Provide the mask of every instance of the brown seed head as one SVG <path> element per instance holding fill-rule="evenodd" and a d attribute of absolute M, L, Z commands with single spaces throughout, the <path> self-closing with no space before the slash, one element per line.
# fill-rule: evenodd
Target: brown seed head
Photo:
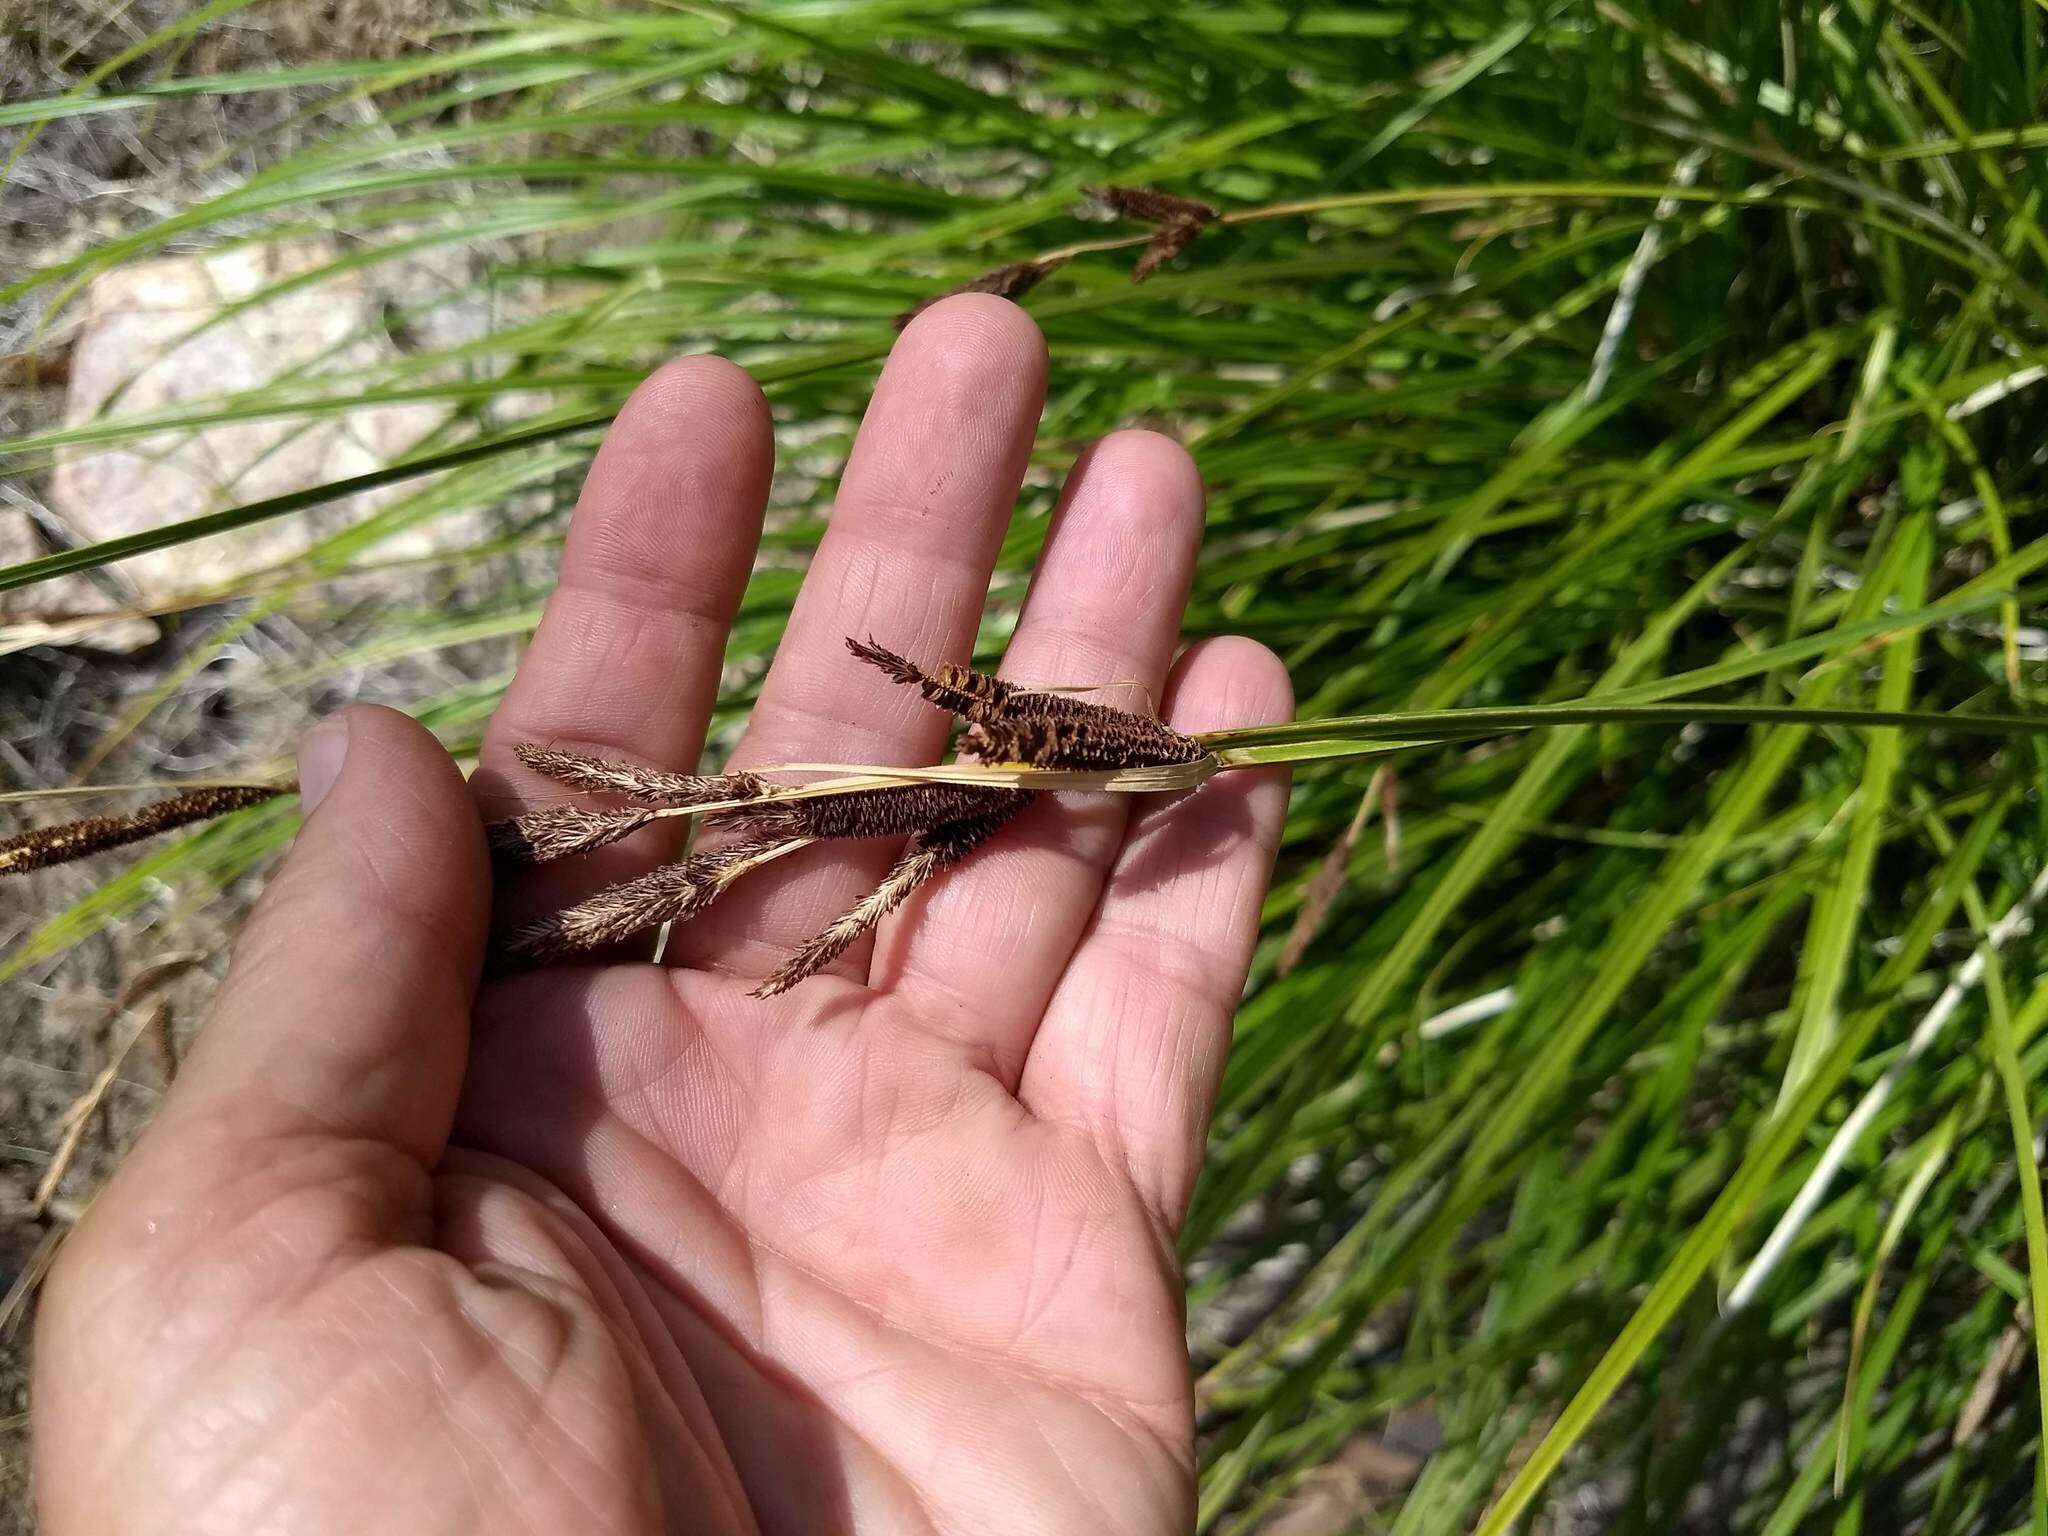
<path fill-rule="evenodd" d="M 1020 690 L 1009 697 L 1000 713 L 976 722 L 963 737 L 963 749 L 989 762 L 1015 762 L 1050 768 L 1098 770 L 1198 761 L 1207 751 L 1197 740 L 1150 717 L 1068 695 Z"/>
<path fill-rule="evenodd" d="M 755 990 L 755 997 L 769 998 L 787 991 L 831 964 L 936 873 L 956 863 L 987 841 L 1032 797 L 1025 795 L 1010 803 L 933 828 L 917 838 L 876 889 L 803 944 Z"/>
<path fill-rule="evenodd" d="M 676 773 L 600 757 L 521 742 L 513 750 L 524 765 L 567 786 L 590 793 L 611 794 L 659 805 L 689 805 L 729 799 L 745 799 L 769 792 L 768 783 L 751 774 L 701 775 Z"/>
<path fill-rule="evenodd" d="M 180 827 L 206 821 L 289 792 L 287 786 L 227 786 L 196 789 L 152 803 L 127 814 L 88 818 L 20 834 L 0 841 L 0 873 L 18 873 L 62 863 L 152 837 Z"/>
<path fill-rule="evenodd" d="M 1118 215 L 1164 225 L 1191 223 L 1198 229 L 1218 217 L 1218 210 L 1212 205 L 1145 186 L 1092 186 L 1084 189 L 1087 194 L 1108 210 Z"/>
<path fill-rule="evenodd" d="M 540 965 L 617 943 L 662 923 L 686 920 L 712 903 L 744 870 L 800 844 L 768 845 L 749 840 L 659 867 L 642 876 L 611 887 L 551 915 L 516 928 L 498 940 L 496 958 L 504 965 Z"/>
<path fill-rule="evenodd" d="M 1176 258 L 1192 245 L 1203 229 L 1203 223 L 1192 220 L 1181 220 L 1162 227 L 1141 252 L 1131 271 L 1131 280 L 1134 284 L 1143 283 L 1162 266 Z"/>
<path fill-rule="evenodd" d="M 926 831 L 945 823 L 1007 807 L 1014 808 L 1032 797 L 1030 792 L 1000 787 L 935 783 L 906 784 L 805 799 L 770 800 L 731 814 L 751 831 L 763 837 L 856 838 L 899 837 Z"/>
<path fill-rule="evenodd" d="M 846 643 L 855 656 L 878 668 L 899 684 L 914 686 L 927 701 L 972 722 L 996 716 L 1016 689 L 1012 684 L 964 666 L 947 662 L 930 675 L 907 659 L 876 644 L 872 639 L 864 643 L 848 637 Z"/>
<path fill-rule="evenodd" d="M 509 867 L 547 862 L 597 849 L 622 839 L 655 819 L 652 810 L 631 809 L 620 811 L 594 810 L 570 804 L 544 808 L 514 819 L 493 822 L 485 829 L 494 863 Z"/>
<path fill-rule="evenodd" d="M 926 299 L 895 317 L 894 325 L 899 332 L 924 310 L 944 298 L 966 293 L 989 293 L 1015 301 L 1064 264 L 1065 257 L 1044 260 L 1027 260 L 1003 265 L 938 295 Z"/>
<path fill-rule="evenodd" d="M 971 727 L 963 739 L 963 749 L 985 761 L 1026 763 L 1033 766 L 1093 770 L 1198 761 L 1207 752 L 1200 742 L 1151 718 L 1075 696 L 1024 689 L 984 673 L 948 663 L 932 675 L 872 642 L 847 640 L 854 654 L 885 671 L 898 682 L 918 686 L 925 699 L 967 720 Z"/>

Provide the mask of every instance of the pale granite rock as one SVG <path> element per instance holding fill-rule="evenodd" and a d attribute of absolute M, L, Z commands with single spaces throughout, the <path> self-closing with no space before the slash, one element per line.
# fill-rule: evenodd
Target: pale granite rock
<path fill-rule="evenodd" d="M 156 259 L 120 267 L 97 278 L 82 298 L 70 362 L 65 425 L 173 411 L 288 377 L 350 376 L 398 357 L 384 321 L 387 305 L 420 304 L 462 285 L 467 259 L 458 250 L 327 276 L 242 311 L 235 304 L 333 262 L 338 248 L 319 239 L 235 247 L 201 256 Z M 410 402 L 283 418 L 239 421 L 62 451 L 51 477 L 47 514 L 76 543 L 94 542 L 372 471 L 418 445 L 446 414 L 439 402 Z M 296 556 L 322 535 L 353 523 L 407 489 L 396 486 L 125 561 L 94 583 L 74 578 L 0 596 L 0 623 L 14 632 L 128 605 L 147 608 L 180 602 Z M 153 626 L 130 619 L 83 634 L 66 621 L 47 636 L 106 650 L 132 648 L 152 638 Z M 474 305 L 441 306 L 426 317 L 423 340 L 439 345 L 481 333 L 489 318 Z M 380 545 L 380 557 L 411 557 L 474 533 L 432 521 Z M 18 509 L 0 505 L 0 562 L 39 552 L 29 518 Z"/>

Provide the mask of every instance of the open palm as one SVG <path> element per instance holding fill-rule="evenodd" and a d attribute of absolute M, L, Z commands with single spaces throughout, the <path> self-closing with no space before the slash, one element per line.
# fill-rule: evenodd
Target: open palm
<path fill-rule="evenodd" d="M 739 369 L 700 358 L 667 366 L 633 397 L 598 456 L 571 529 L 559 588 L 491 730 L 470 790 L 427 734 L 388 711 L 355 710 L 309 737 L 301 780 L 317 809 L 249 925 L 218 1010 L 156 1123 L 68 1244 L 47 1292 L 37 1350 L 37 1475 L 47 1530 L 1177 1532 L 1193 1518 L 1192 1412 L 1173 1239 L 1193 1180 L 1284 803 L 1270 775 L 1231 775 L 1169 802 L 1041 801 L 824 975 L 769 1003 L 749 995 L 761 975 L 874 881 L 898 850 L 864 843 L 810 851 L 752 876 L 651 963 L 562 968 L 476 985 L 492 897 L 479 823 L 555 796 L 511 751 L 530 739 L 687 769 L 700 751 L 727 632 L 754 559 L 772 460 L 767 406 Z M 891 354 L 737 763 L 933 761 L 946 719 L 845 653 L 842 636 L 870 634 L 926 663 L 967 656 L 1043 402 L 1044 347 L 1021 310 L 968 296 L 928 309 Z M 1184 730 L 1263 721 L 1289 708 L 1279 663 L 1248 641 L 1211 642 L 1171 663 L 1204 515 L 1193 465 L 1165 438 L 1124 432 L 1095 445 L 1071 474 L 1002 670 L 1032 685 L 1143 685 Z M 647 835 L 497 893 L 502 917 L 542 910 L 670 852 Z"/>

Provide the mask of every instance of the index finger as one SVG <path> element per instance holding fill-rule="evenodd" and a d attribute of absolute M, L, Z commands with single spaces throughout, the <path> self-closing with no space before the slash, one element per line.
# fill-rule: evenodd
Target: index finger
<path fill-rule="evenodd" d="M 751 572 L 772 470 L 773 450 L 768 405 L 750 376 L 731 363 L 709 356 L 680 359 L 661 368 L 636 390 L 604 439 L 570 523 L 558 580 L 531 645 L 487 730 L 473 787 L 487 817 L 508 817 L 574 796 L 517 760 L 512 748 L 523 741 L 563 747 L 677 771 L 694 767 L 717 692 L 727 633 Z M 575 870 L 543 869 L 525 874 L 505 895 L 512 907 L 543 910 L 637 873 L 660 857 L 672 832 L 652 829 L 576 860 Z"/>

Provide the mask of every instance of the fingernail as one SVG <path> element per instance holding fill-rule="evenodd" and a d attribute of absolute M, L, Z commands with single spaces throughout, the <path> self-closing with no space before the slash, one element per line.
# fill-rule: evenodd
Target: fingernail
<path fill-rule="evenodd" d="M 341 773 L 347 751 L 349 732 L 345 717 L 335 717 L 319 723 L 303 737 L 298 754 L 299 793 L 303 812 L 310 814 L 324 798 Z"/>

